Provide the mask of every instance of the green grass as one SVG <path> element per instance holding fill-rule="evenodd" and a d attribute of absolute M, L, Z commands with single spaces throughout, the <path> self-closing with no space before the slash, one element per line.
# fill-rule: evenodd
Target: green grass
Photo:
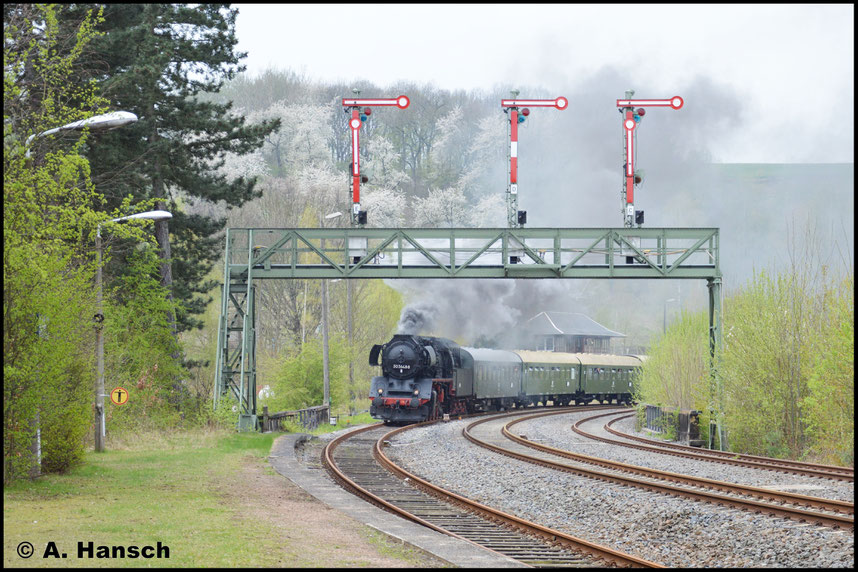
<path fill-rule="evenodd" d="M 73 566 L 77 565 L 140 566 L 236 566 L 253 562 L 262 566 L 274 564 L 258 546 L 266 537 L 265 530 L 253 522 L 236 519 L 236 507 L 224 502 L 217 481 L 232 482 L 243 455 L 266 456 L 273 440 L 273 435 L 194 432 L 177 436 L 155 438 L 148 448 L 110 449 L 104 454 L 88 453 L 84 465 L 65 475 L 47 475 L 34 482 L 19 482 L 4 489 L 4 566 Z M 170 548 L 170 559 L 77 560 L 77 541 L 91 541 L 98 545 L 156 545 L 159 541 Z M 53 541 L 69 558 L 62 560 L 41 558 L 48 541 Z M 16 546 L 23 541 L 32 542 L 36 555 L 24 561 L 16 554 Z"/>
<path fill-rule="evenodd" d="M 85 463 L 64 475 L 46 475 L 34 481 L 19 482 L 4 488 L 4 566 L 68 567 L 72 566 L 259 567 L 284 566 L 284 553 L 295 552 L 294 566 L 301 562 L 302 546 L 288 547 L 289 537 L 258 518 L 250 516 L 247 504 L 236 493 L 239 488 L 252 486 L 253 482 L 244 482 L 240 468 L 250 454 L 261 467 L 277 434 L 237 433 L 227 431 L 195 430 L 169 435 L 155 433 L 108 441 L 105 454 L 87 453 Z M 96 545 L 156 545 L 159 541 L 170 549 L 170 559 L 77 559 L 77 541 L 92 541 Z M 41 558 L 49 541 L 55 542 L 59 552 L 69 554 L 67 559 Z M 35 556 L 25 560 L 15 550 L 23 540 L 35 546 Z M 404 549 L 400 555 L 406 561 L 410 559 Z"/>

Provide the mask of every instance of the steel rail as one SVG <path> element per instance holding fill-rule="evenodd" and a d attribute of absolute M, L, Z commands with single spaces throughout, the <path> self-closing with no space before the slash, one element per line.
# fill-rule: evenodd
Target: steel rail
<path fill-rule="evenodd" d="M 581 467 L 577 467 L 516 452 L 479 439 L 470 433 L 471 429 L 481 424 L 499 418 L 495 417 L 474 422 L 463 429 L 465 438 L 477 445 L 498 453 L 526 462 L 582 476 L 635 487 L 660 493 L 686 497 L 696 500 L 702 500 L 716 504 L 725 504 L 755 512 L 762 512 L 801 521 L 812 522 L 838 528 L 854 527 L 854 521 L 851 517 L 840 515 L 827 515 L 798 508 L 782 507 L 758 501 L 727 496 L 706 491 L 694 491 L 674 485 L 642 480 L 618 474 L 612 474 Z M 504 416 L 516 415 L 512 413 Z"/>
<path fill-rule="evenodd" d="M 561 546 L 611 564 L 624 566 L 664 568 L 660 564 L 610 549 L 525 520 L 481 504 L 431 484 L 397 465 L 383 453 L 382 448 L 390 437 L 415 427 L 439 422 L 431 421 L 399 428 L 386 433 L 375 442 L 374 455 L 376 462 L 400 478 L 408 480 L 412 485 L 451 504 L 459 506 L 497 524 L 502 523 L 510 527 L 553 544 Z M 396 514 L 442 533 L 479 545 L 474 541 L 431 523 L 415 515 L 376 495 L 357 483 L 338 467 L 334 457 L 334 451 L 339 445 L 355 435 L 381 427 L 381 424 L 375 424 L 340 436 L 327 445 L 322 454 L 323 464 L 335 480 L 352 492 L 383 508 L 388 509 Z"/>
<path fill-rule="evenodd" d="M 662 565 L 597 544 L 529 521 L 477 502 L 437 486 L 407 471 L 390 460 L 382 451 L 382 441 L 414 426 L 406 426 L 393 431 L 377 442 L 375 454 L 377 459 L 387 468 L 401 477 L 410 479 L 418 486 L 424 489 L 485 516 L 519 528 L 525 532 L 576 550 L 587 552 L 600 559 L 615 564 L 623 566 L 663 568 Z"/>
<path fill-rule="evenodd" d="M 659 470 L 604 459 L 553 447 L 532 441 L 523 436 L 513 434 L 511 428 L 518 423 L 553 414 L 555 412 L 546 412 L 511 421 L 503 427 L 502 432 L 507 438 L 522 445 L 566 458 L 639 475 L 718 491 L 744 495 L 775 502 L 787 503 L 850 515 L 854 515 L 854 504 L 850 502 L 770 490 L 765 488 L 739 484 Z"/>
<path fill-rule="evenodd" d="M 848 481 L 855 481 L 853 476 L 789 465 L 768 463 L 754 460 L 747 460 L 737 459 L 735 454 L 728 457 L 711 455 L 702 452 L 698 449 L 691 451 L 682 451 L 634 443 L 621 442 L 584 432 L 579 426 L 586 421 L 601 417 L 612 415 L 611 412 L 586 419 L 580 420 L 572 426 L 572 430 L 582 436 L 607 443 L 653 452 L 711 462 L 773 471 L 777 471 L 816 477 Z M 617 434 L 616 430 L 612 430 L 611 434 Z"/>
<path fill-rule="evenodd" d="M 359 485 L 339 468 L 333 457 L 333 452 L 341 443 L 358 434 L 379 428 L 384 423 L 378 423 L 341 435 L 330 442 L 323 450 L 323 465 L 337 482 L 354 493 L 405 518 L 415 521 L 434 530 L 457 537 L 463 540 L 467 539 L 448 532 L 388 502 Z"/>
<path fill-rule="evenodd" d="M 612 427 L 615 422 L 634 416 L 634 414 L 630 414 L 612 420 L 605 425 L 606 431 L 623 438 L 661 447 L 683 451 L 695 452 L 721 458 L 750 460 L 780 465 L 787 467 L 795 467 L 799 469 L 807 469 L 833 473 L 835 475 L 842 475 L 854 480 L 854 467 L 841 467 L 834 465 L 810 463 L 792 460 L 786 460 L 747 454 L 734 453 L 711 449 L 701 449 L 675 443 L 671 443 L 624 433 Z"/>

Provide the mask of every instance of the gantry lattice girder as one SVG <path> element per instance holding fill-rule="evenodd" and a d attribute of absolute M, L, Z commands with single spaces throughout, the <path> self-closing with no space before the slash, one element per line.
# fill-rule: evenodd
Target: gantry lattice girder
<path fill-rule="evenodd" d="M 509 228 L 385 229 L 351 227 L 347 228 L 227 228 L 222 306 L 218 333 L 214 405 L 230 393 L 236 400 L 239 429 L 254 429 L 258 426 L 256 414 L 256 281 L 263 279 L 491 278 L 594 279 L 706 279 L 710 293 L 709 322 L 713 409 L 718 412 L 717 430 L 722 449 L 726 441 L 720 405 L 722 390 L 717 366 L 721 343 L 721 284 L 719 230 L 715 228 Z"/>
<path fill-rule="evenodd" d="M 241 281 L 250 274 L 254 279 L 311 278 L 626 278 L 652 279 L 663 278 L 706 279 L 720 277 L 718 228 L 662 228 L 658 229 L 602 228 L 581 229 L 535 228 L 362 229 L 350 228 L 258 229 L 228 229 L 228 279 Z"/>

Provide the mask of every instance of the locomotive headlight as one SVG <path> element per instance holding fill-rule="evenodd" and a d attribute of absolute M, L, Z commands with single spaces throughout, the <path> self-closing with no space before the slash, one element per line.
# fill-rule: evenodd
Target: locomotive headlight
<path fill-rule="evenodd" d="M 378 388 L 378 393 L 379 395 L 383 394 L 383 388 Z"/>
<path fill-rule="evenodd" d="M 415 388 L 413 393 L 416 397 L 419 393 L 419 388 Z"/>

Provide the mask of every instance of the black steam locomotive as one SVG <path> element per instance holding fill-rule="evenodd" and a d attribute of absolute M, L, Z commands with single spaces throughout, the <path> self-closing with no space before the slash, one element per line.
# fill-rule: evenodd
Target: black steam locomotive
<path fill-rule="evenodd" d="M 370 365 L 382 367 L 382 375 L 373 378 L 370 391 L 371 404 L 370 413 L 374 418 L 393 423 L 405 423 L 436 419 L 445 414 L 455 415 L 483 411 L 502 410 L 550 403 L 557 405 L 590 403 L 593 399 L 631 403 L 634 377 L 642 362 L 640 357 L 598 354 L 583 354 L 520 350 L 510 351 L 461 347 L 450 339 L 397 334 L 386 344 L 373 346 L 369 359 Z"/>

